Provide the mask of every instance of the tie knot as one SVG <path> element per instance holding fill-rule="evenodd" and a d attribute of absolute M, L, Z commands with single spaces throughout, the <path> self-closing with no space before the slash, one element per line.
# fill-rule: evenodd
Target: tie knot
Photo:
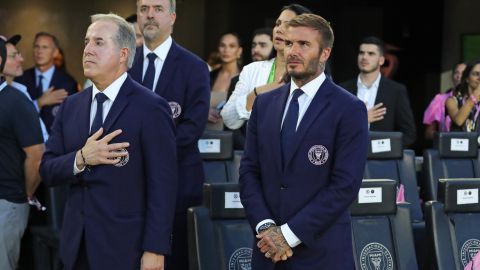
<path fill-rule="evenodd" d="M 303 90 L 299 89 L 295 89 L 293 92 L 292 100 L 297 100 L 299 97 L 300 96 L 304 93 Z"/>
<path fill-rule="evenodd" d="M 41 80 L 45 77 L 44 76 L 40 74 L 38 77 L 39 77 L 39 80 Z"/>
<path fill-rule="evenodd" d="M 108 98 L 105 94 L 101 93 L 97 93 L 95 96 L 95 98 L 98 104 L 103 104 Z"/>
<path fill-rule="evenodd" d="M 149 53 L 147 54 L 147 58 L 148 58 L 150 62 L 154 62 L 156 60 L 157 56 L 155 53 Z"/>

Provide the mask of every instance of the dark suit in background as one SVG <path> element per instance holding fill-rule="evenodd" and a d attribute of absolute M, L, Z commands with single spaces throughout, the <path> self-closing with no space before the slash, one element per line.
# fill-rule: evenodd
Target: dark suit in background
<path fill-rule="evenodd" d="M 208 116 L 210 99 L 209 72 L 206 63 L 197 56 L 182 47 L 173 41 L 164 63 L 154 92 L 167 100 L 171 106 L 176 127 L 177 156 L 178 164 L 178 192 L 177 197 L 173 247 L 174 265 L 180 264 L 188 267 L 187 225 L 186 214 L 186 208 L 202 204 L 202 188 L 204 181 L 204 175 L 201 157 L 198 148 L 198 140 L 204 131 Z M 143 59 L 143 47 L 139 47 L 136 52 L 135 59 L 129 72 L 133 79 L 141 83 L 142 79 Z M 168 269 L 183 269 L 182 267 Z M 167 268 L 169 264 L 167 259 Z"/>
<path fill-rule="evenodd" d="M 398 131 L 403 133 L 403 143 L 406 148 L 412 146 L 416 138 L 416 129 L 412 110 L 410 104 L 407 90 L 404 85 L 389 79 L 382 76 L 379 85 L 374 105 L 382 102 L 387 111 L 382 120 L 371 123 L 370 128 L 371 131 Z M 357 94 L 357 78 L 339 84 L 356 96 Z"/>
<path fill-rule="evenodd" d="M 111 143 L 130 142 L 128 161 L 123 166 L 107 165 L 99 165 L 88 168 L 74 176 L 73 171 L 76 152 L 84 146 L 89 136 L 90 124 L 90 111 L 92 99 L 92 87 L 69 97 L 62 103 L 53 126 L 47 145 L 47 150 L 41 163 L 41 173 L 43 181 L 50 186 L 70 183 L 71 187 L 65 210 L 60 242 L 60 255 L 67 269 L 72 269 L 75 264 L 82 240 L 92 269 L 140 269 L 140 260 L 144 251 L 154 252 L 160 254 L 169 254 L 177 179 L 176 156 L 174 127 L 169 106 L 166 101 L 132 80 L 128 77 L 123 84 L 104 122 L 104 135 L 121 128 L 122 133 L 113 139 Z"/>
<path fill-rule="evenodd" d="M 55 70 L 51 79 L 49 87 L 53 87 L 56 89 L 64 89 L 71 95 L 77 92 L 77 83 L 74 78 L 63 70 L 55 67 Z M 35 72 L 35 68 L 30 68 L 24 72 L 22 76 L 16 79 L 19 83 L 24 84 L 27 88 L 31 98 L 34 100 L 36 100 L 43 95 L 43 92 L 37 88 Z M 43 107 L 40 112 L 40 115 L 46 126 L 48 133 L 50 133 L 53 122 L 55 118 L 56 113 L 58 112 L 59 104 L 58 105 L 46 106 Z"/>

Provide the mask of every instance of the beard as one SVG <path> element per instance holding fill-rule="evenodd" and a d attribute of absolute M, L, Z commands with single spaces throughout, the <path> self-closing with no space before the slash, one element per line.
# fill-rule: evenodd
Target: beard
<path fill-rule="evenodd" d="M 300 71 L 288 70 L 288 63 L 287 65 L 287 69 L 288 73 L 293 79 L 301 81 L 307 81 L 317 74 L 320 68 L 321 70 L 323 66 L 323 65 L 320 61 L 320 55 L 318 55 L 318 56 L 312 59 L 305 64 L 304 60 L 305 69 L 304 71 Z"/>
<path fill-rule="evenodd" d="M 159 37 L 161 35 L 158 23 L 154 21 L 149 21 L 144 24 L 142 32 L 143 36 L 144 37 L 146 41 L 152 41 Z M 148 29 L 149 26 L 154 26 L 149 28 Z"/>

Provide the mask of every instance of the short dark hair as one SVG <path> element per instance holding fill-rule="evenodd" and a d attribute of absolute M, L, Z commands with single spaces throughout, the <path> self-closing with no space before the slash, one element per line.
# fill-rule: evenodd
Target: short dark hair
<path fill-rule="evenodd" d="M 3 73 L 3 69 L 5 65 L 6 59 L 6 46 L 5 42 L 1 37 L 0 39 L 0 55 L 1 59 L 0 68 L 0 73 Z"/>
<path fill-rule="evenodd" d="M 289 4 L 291 5 L 287 5 L 282 8 L 281 11 L 282 12 L 286 10 L 289 10 L 293 12 L 297 15 L 301 15 L 305 13 L 313 13 L 309 9 L 299 4 Z"/>
<path fill-rule="evenodd" d="M 320 43 L 325 47 L 332 48 L 334 40 L 334 34 L 329 22 L 322 17 L 318 15 L 314 14 L 307 14 L 309 13 L 297 16 L 292 19 L 287 23 L 288 27 L 308 27 L 318 31 L 320 33 L 321 37 Z"/>
<path fill-rule="evenodd" d="M 270 39 L 272 39 L 273 29 L 268 27 L 264 27 L 262 28 L 258 28 L 253 31 L 252 40 L 255 36 L 260 35 L 266 35 L 270 37 Z"/>
<path fill-rule="evenodd" d="M 359 46 L 363 44 L 372 44 L 377 46 L 379 50 L 381 56 L 382 55 L 383 55 L 385 50 L 384 47 L 384 42 L 379 38 L 375 36 L 369 36 L 364 38 L 363 38 Z"/>
<path fill-rule="evenodd" d="M 50 33 L 46 32 L 39 32 L 35 35 L 34 42 L 40 37 L 50 37 L 53 41 L 54 44 L 56 48 L 60 48 L 60 44 L 57 38 L 57 37 Z"/>

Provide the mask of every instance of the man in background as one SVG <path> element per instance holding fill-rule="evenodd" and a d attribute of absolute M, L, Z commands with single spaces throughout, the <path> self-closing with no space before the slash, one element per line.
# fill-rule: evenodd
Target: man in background
<path fill-rule="evenodd" d="M 32 99 L 35 100 L 40 110 L 40 115 L 46 126 L 49 133 L 57 112 L 58 112 L 59 106 L 67 96 L 77 92 L 77 83 L 72 76 L 67 73 L 63 70 L 55 67 L 54 62 L 54 57 L 58 54 L 59 42 L 55 36 L 49 33 L 44 32 L 40 32 L 36 34 L 34 41 L 34 60 L 35 66 L 29 69 L 25 70 L 24 74 L 15 80 L 26 86 Z"/>

